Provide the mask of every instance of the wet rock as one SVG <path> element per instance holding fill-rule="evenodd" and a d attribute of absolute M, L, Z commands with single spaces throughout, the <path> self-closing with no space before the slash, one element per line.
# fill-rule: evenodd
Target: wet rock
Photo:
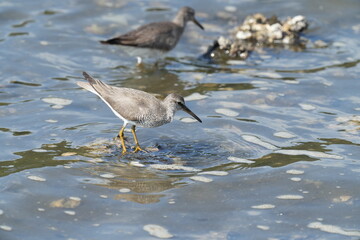
<path fill-rule="evenodd" d="M 230 39 L 223 36 L 222 36 L 216 41 L 218 42 L 220 51 L 229 56 L 230 57 L 235 58 L 246 59 L 250 54 L 253 50 L 254 48 L 253 44 L 244 42 L 241 42 L 235 39 Z M 247 37 L 247 33 L 240 33 L 246 35 L 239 36 L 245 38 Z"/>
<path fill-rule="evenodd" d="M 293 17 L 289 17 L 283 21 L 281 21 L 275 16 L 268 18 L 261 14 L 257 13 L 258 14 L 251 15 L 245 18 L 244 22 L 234 30 L 234 34 L 237 39 L 244 40 L 249 40 L 257 43 L 268 44 L 277 43 L 294 44 L 300 40 L 300 33 L 304 31 L 308 26 L 308 22 L 304 16 L 300 15 Z"/>
<path fill-rule="evenodd" d="M 206 53 L 212 57 L 221 57 L 222 54 L 231 58 L 246 59 L 253 51 L 263 47 L 269 47 L 280 44 L 294 47 L 296 49 L 299 47 L 304 48 L 308 40 L 302 37 L 301 33 L 307 29 L 309 25 L 308 21 L 304 16 L 300 15 L 292 17 L 288 17 L 281 21 L 276 15 L 269 18 L 265 17 L 263 14 L 257 13 L 246 17 L 242 24 L 233 29 L 230 37 L 225 37 L 223 36 L 219 37 L 214 45 L 218 44 L 218 51 L 216 48 L 212 49 L 212 54 L 209 53 L 210 47 Z M 320 46 L 325 47 L 327 43 L 319 42 Z"/>

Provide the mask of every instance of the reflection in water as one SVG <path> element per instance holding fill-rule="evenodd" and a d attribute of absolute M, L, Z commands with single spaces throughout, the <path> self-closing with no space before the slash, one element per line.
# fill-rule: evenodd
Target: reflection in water
<path fill-rule="evenodd" d="M 34 20 L 25 20 L 27 21 L 23 21 L 22 23 L 12 25 L 12 27 L 17 28 L 25 27 L 27 24 L 34 22 Z"/>
<path fill-rule="evenodd" d="M 43 144 L 41 148 L 28 150 L 20 152 L 16 152 L 13 154 L 20 156 L 18 159 L 9 161 L 0 161 L 0 177 L 1 177 L 28 169 L 39 168 L 50 166 L 54 166 L 67 164 L 78 160 L 56 160 L 57 157 L 61 157 L 65 153 L 70 151 L 72 152 L 81 150 L 71 148 L 71 143 L 65 141 L 61 141 L 63 142 L 48 144 Z"/>
<path fill-rule="evenodd" d="M 164 68 L 159 68 L 153 65 L 143 65 L 141 68 L 137 69 L 126 79 L 122 80 L 122 86 L 125 87 L 133 88 L 141 90 L 152 93 L 157 93 L 161 92 L 162 93 L 167 94 L 171 92 L 176 92 L 180 94 L 184 89 L 187 83 L 179 81 L 179 77 L 177 75 L 170 72 Z"/>
<path fill-rule="evenodd" d="M 153 203 L 160 201 L 160 198 L 165 196 L 165 194 L 157 194 L 169 189 L 175 188 L 180 186 L 180 184 L 176 182 L 180 179 L 166 176 L 166 175 L 142 168 L 132 166 L 128 164 L 120 163 L 116 163 L 116 164 L 96 166 L 91 167 L 84 170 L 93 175 L 100 176 L 108 176 L 112 177 L 106 181 L 94 184 L 99 186 L 117 190 L 125 193 L 116 194 L 113 199 L 121 199 L 144 204 Z M 105 173 L 107 175 L 101 175 Z"/>
<path fill-rule="evenodd" d="M 40 84 L 29 82 L 20 81 L 16 80 L 12 80 L 14 81 L 10 81 L 12 82 L 10 83 L 23 85 L 26 86 L 39 87 L 42 85 Z"/>
<path fill-rule="evenodd" d="M 114 198 L 114 199 L 119 200 L 125 200 L 134 202 L 142 204 L 147 204 L 159 202 L 161 197 L 165 197 L 165 195 L 163 194 L 142 195 L 139 194 L 117 194 Z"/>
<path fill-rule="evenodd" d="M 0 131 L 3 132 L 11 132 L 13 136 L 20 136 L 29 135 L 33 132 L 29 131 L 12 131 L 11 129 L 5 128 L 0 128 Z"/>
<path fill-rule="evenodd" d="M 264 166 L 277 167 L 281 167 L 301 161 L 313 161 L 318 160 L 307 156 L 302 155 L 298 155 L 292 156 L 281 154 L 276 153 L 272 153 L 261 157 L 257 159 L 251 159 L 255 161 L 255 163 L 250 165 L 252 166 L 250 167 L 260 167 Z"/>
<path fill-rule="evenodd" d="M 13 32 L 8 34 L 9 37 L 13 37 L 20 36 L 29 35 L 29 33 L 27 32 Z"/>
<path fill-rule="evenodd" d="M 187 179 L 204 173 L 229 172 L 239 169 L 248 168 L 254 168 L 268 166 L 275 168 L 282 167 L 298 162 L 313 161 L 320 160 L 316 156 L 326 156 L 326 153 L 330 151 L 324 147 L 334 144 L 344 143 L 345 140 L 337 139 L 327 139 L 325 143 L 309 142 L 290 147 L 285 147 L 255 159 L 248 156 L 246 159 L 251 159 L 251 161 L 246 161 L 234 162 L 230 156 L 239 156 L 244 158 L 244 149 L 230 154 L 226 149 L 221 149 L 216 144 L 203 142 L 189 144 L 181 141 L 170 140 L 166 142 L 168 151 L 161 150 L 157 152 L 142 154 L 129 154 L 119 158 L 115 156 L 121 151 L 114 152 L 107 156 L 106 163 L 83 168 L 84 171 L 100 179 L 106 179 L 106 181 L 89 181 L 86 183 L 120 191 L 112 197 L 117 200 L 123 200 L 146 204 L 159 202 L 161 198 L 166 196 L 165 191 L 171 189 L 180 187 L 189 184 Z M 213 160 L 219 155 L 225 156 L 229 158 Z M 175 170 L 174 165 L 183 166 Z M 290 154 L 286 154 L 290 149 L 294 151 Z M 196 162 L 190 162 L 189 159 L 196 159 Z M 162 170 L 155 170 L 155 165 Z M 132 163 L 141 164 L 135 167 Z M 284 151 L 284 153 L 276 153 L 276 151 Z M 328 154 L 329 157 L 337 156 Z M 254 145 L 252 151 L 257 148 Z M 97 152 L 101 156 L 102 152 Z"/>
<path fill-rule="evenodd" d="M 357 59 L 353 61 L 345 61 L 341 63 L 332 64 L 327 66 L 320 67 L 314 68 L 305 69 L 297 70 L 298 69 L 292 70 L 277 70 L 277 72 L 286 73 L 314 73 L 323 71 L 330 68 L 351 68 L 355 67 L 360 63 L 360 59 Z"/>
<path fill-rule="evenodd" d="M 319 160 L 323 158 L 336 159 L 343 159 L 343 157 L 338 155 L 331 154 L 331 150 L 326 148 L 332 145 L 337 144 L 344 144 L 351 145 L 360 146 L 360 144 L 356 144 L 346 140 L 334 138 L 324 138 L 319 140 L 325 141 L 323 142 L 302 142 L 298 145 L 287 147 L 282 147 L 281 150 L 277 150 L 273 153 L 268 154 L 256 159 L 252 159 L 257 163 L 252 164 L 251 167 L 269 166 L 274 167 L 281 167 L 301 161 L 315 161 Z"/>
<path fill-rule="evenodd" d="M 194 83 L 191 83 L 187 81 L 181 81 L 178 75 L 164 68 L 159 68 L 158 66 L 150 65 L 145 65 L 140 69 L 138 69 L 127 78 L 121 81 L 121 87 L 133 88 L 145 91 L 151 93 L 161 93 L 162 95 L 166 95 L 170 93 L 175 92 L 183 96 L 187 96 L 193 93 L 197 93 L 204 94 L 215 91 L 228 91 L 247 90 L 255 88 L 253 84 L 249 83 L 215 83 L 203 82 L 200 80 Z M 112 82 L 116 83 L 114 79 Z"/>

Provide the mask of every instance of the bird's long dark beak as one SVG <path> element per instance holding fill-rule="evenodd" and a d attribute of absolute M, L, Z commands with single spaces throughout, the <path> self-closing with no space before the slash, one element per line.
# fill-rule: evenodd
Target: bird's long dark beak
<path fill-rule="evenodd" d="M 181 103 L 178 104 L 181 106 L 182 110 L 189 114 L 193 117 L 198 121 L 201 123 L 202 123 L 202 120 L 187 107 L 183 104 Z"/>
<path fill-rule="evenodd" d="M 199 27 L 203 30 L 204 30 L 204 27 L 194 18 L 191 20 Z"/>

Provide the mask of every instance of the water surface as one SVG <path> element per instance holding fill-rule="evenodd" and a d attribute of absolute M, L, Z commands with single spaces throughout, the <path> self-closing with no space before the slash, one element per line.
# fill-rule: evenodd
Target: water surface
<path fill-rule="evenodd" d="M 4 1 L 0 3 L 0 57 L 1 61 L 0 104 L 0 138 L 2 143 L 0 157 L 0 236 L 1 240 L 24 239 L 155 239 L 144 227 L 153 224 L 163 227 L 176 239 L 360 239 L 359 181 L 360 177 L 359 98 L 360 27 L 359 2 L 355 0 L 341 1 L 206 1 L 186 2 L 197 10 L 197 18 L 206 27 L 204 32 L 190 22 L 177 47 L 157 67 L 149 63 L 141 68 L 135 66 L 136 59 L 126 56 L 115 47 L 100 45 L 98 41 L 132 29 L 147 22 L 171 19 L 183 3 L 170 1 L 142 2 L 100 0 L 92 1 L 73 0 L 56 2 L 55 1 Z M 82 80 L 82 71 L 86 71 L 111 85 L 131 87 L 164 96 L 173 91 L 184 96 L 189 107 L 203 120 L 202 124 L 190 121 L 186 113 L 178 112 L 173 123 L 152 129 L 138 128 L 138 137 L 142 147 L 150 149 L 149 153 L 140 153 L 121 156 L 118 142 L 114 139 L 122 124 L 98 97 L 79 88 L 74 82 Z M 286 47 L 266 48 L 253 52 L 246 61 L 222 59 L 211 63 L 197 59 L 218 36 L 226 35 L 248 15 L 257 12 L 284 17 L 302 14 L 310 20 L 310 27 L 303 35 L 311 41 L 323 40 L 327 47 L 318 48 L 310 44 L 299 52 Z M 133 145 L 130 131 L 126 133 L 129 147 Z"/>

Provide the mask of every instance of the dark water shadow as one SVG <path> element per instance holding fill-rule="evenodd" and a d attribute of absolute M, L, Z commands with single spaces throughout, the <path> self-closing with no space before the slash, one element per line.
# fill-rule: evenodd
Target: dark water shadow
<path fill-rule="evenodd" d="M 227 83 L 211 83 L 199 80 L 195 81 L 181 80 L 177 71 L 178 70 L 169 70 L 165 68 L 161 68 L 151 65 L 147 65 L 140 69 L 137 69 L 124 79 L 120 76 L 115 76 L 116 80 L 111 80 L 110 83 L 115 86 L 133 88 L 152 93 L 160 94 L 164 96 L 170 93 L 175 92 L 185 97 L 194 93 L 205 94 L 216 91 L 228 91 L 247 90 L 256 88 L 253 84 L 245 82 Z"/>
<path fill-rule="evenodd" d="M 33 149 L 20 152 L 13 153 L 21 157 L 15 160 L 5 161 L 0 161 L 0 178 L 14 173 L 23 171 L 29 169 L 40 168 L 52 166 L 64 165 L 78 160 L 73 159 L 63 160 L 57 160 L 56 157 L 60 157 L 63 153 L 69 152 L 73 152 L 74 150 L 71 146 L 70 142 L 64 141 L 56 143 L 48 144 L 44 144 L 38 149 Z"/>

